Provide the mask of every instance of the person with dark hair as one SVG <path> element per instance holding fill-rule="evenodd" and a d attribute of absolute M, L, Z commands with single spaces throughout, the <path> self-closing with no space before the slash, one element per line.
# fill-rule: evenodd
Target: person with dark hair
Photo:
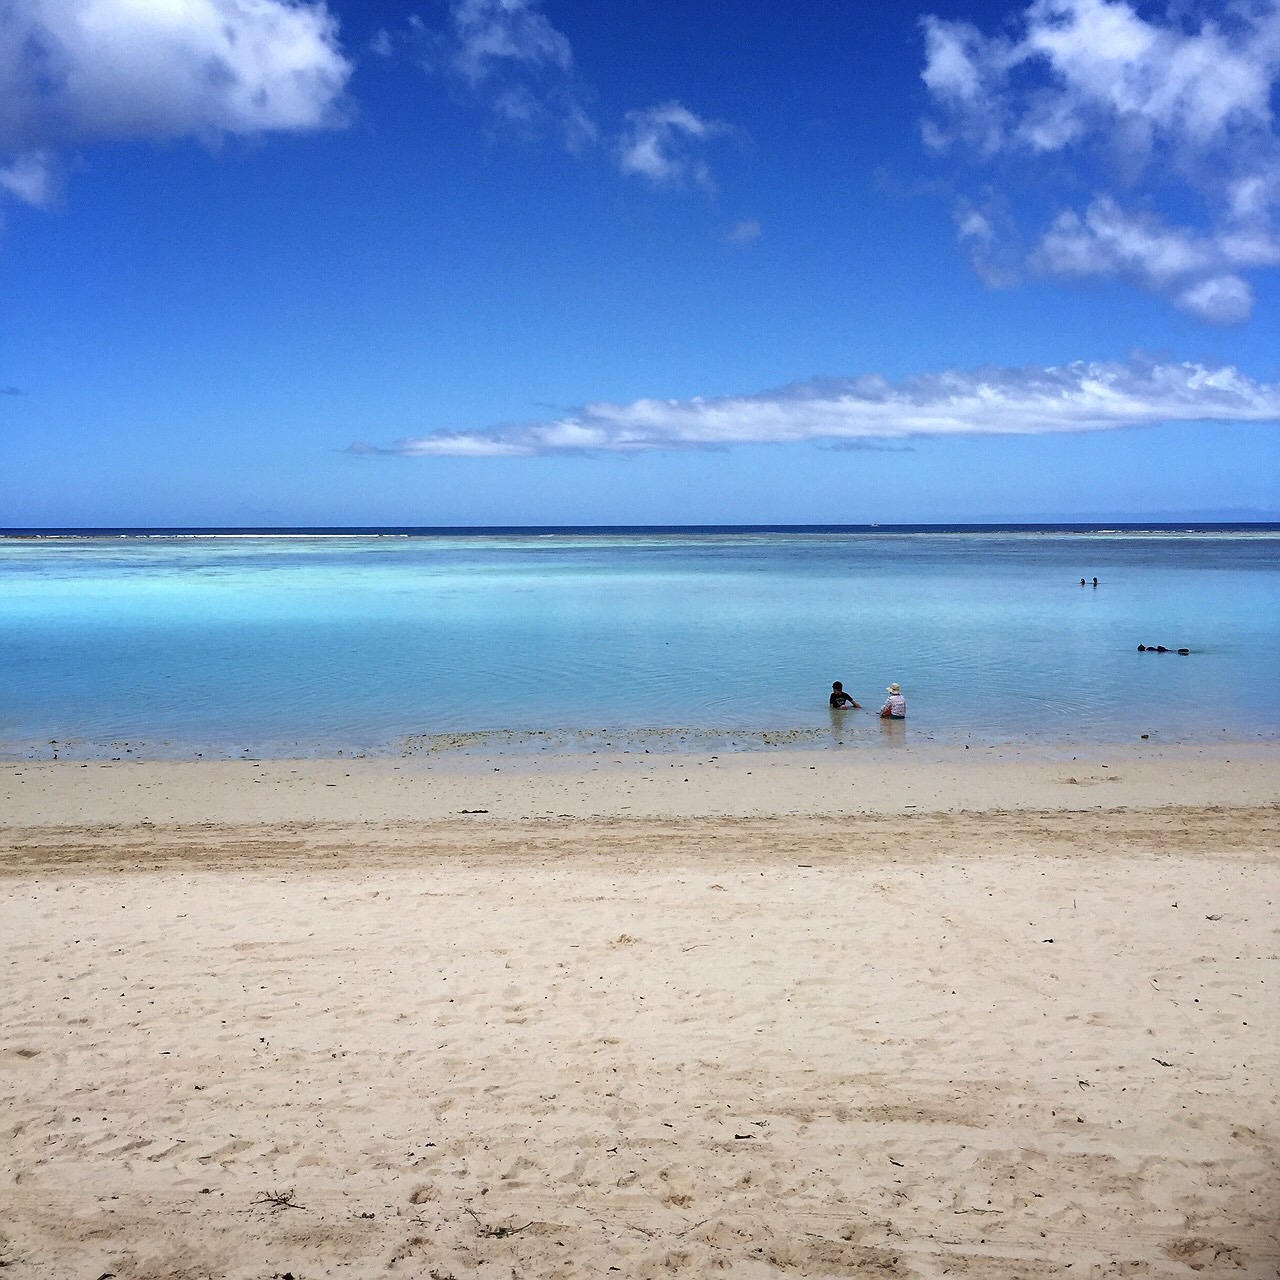
<path fill-rule="evenodd" d="M 829 700 L 829 706 L 833 709 L 841 709 L 848 707 L 857 709 L 861 706 L 844 690 L 841 681 L 835 681 L 832 686 L 832 690 Z"/>

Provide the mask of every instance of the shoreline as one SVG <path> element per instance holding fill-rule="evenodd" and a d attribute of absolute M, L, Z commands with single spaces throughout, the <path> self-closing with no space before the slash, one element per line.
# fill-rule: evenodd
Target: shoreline
<path fill-rule="evenodd" d="M 1280 744 L 1265 742 L 1202 745 L 1146 743 L 963 747 L 905 743 L 875 752 L 816 750 L 639 754 L 604 749 L 584 755 L 466 754 L 403 758 L 377 757 L 184 761 L 0 761 L 0 828 L 109 823 L 441 821 L 459 816 L 513 820 L 556 818 L 837 816 L 1002 810 L 1065 810 L 1280 804 Z"/>
<path fill-rule="evenodd" d="M 928 752 L 961 749 L 1051 753 L 1081 750 L 1090 753 L 1112 748 L 1210 750 L 1255 746 L 1280 748 L 1280 730 L 1256 728 L 1236 737 L 1225 727 L 1213 735 L 1143 722 L 1145 732 L 1129 731 L 1096 737 L 941 729 L 916 718 L 907 723 L 882 721 L 873 708 L 862 708 L 848 720 L 833 715 L 830 721 L 760 727 L 716 727 L 564 728 L 542 729 L 489 728 L 400 735 L 386 740 L 329 742 L 269 741 L 243 746 L 243 739 L 180 744 L 123 736 L 104 742 L 81 739 L 0 739 L 0 764 L 43 763 L 170 763 L 359 760 L 398 762 L 411 759 L 466 761 L 488 756 L 573 761 L 611 752 L 636 756 L 824 752 L 879 756 L 909 747 Z"/>

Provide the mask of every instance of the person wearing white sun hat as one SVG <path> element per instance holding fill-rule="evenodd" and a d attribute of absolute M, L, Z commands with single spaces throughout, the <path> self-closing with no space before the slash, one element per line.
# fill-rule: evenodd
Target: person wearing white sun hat
<path fill-rule="evenodd" d="M 887 688 L 888 697 L 879 712 L 880 717 L 886 719 L 904 719 L 906 715 L 906 702 L 901 693 L 899 683 L 893 682 Z"/>

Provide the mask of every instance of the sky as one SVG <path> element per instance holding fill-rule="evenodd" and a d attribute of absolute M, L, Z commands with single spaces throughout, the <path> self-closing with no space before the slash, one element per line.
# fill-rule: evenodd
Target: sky
<path fill-rule="evenodd" d="M 1280 519 L 1280 0 L 1153 4 L 1114 0 L 1035 0 L 1031 4 L 735 1 L 392 0 L 11 0 L 0 8 L 0 527 L 879 523 Z"/>

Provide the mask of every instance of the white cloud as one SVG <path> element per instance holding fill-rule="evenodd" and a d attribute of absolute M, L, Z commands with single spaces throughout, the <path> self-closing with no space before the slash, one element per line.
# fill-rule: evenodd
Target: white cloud
<path fill-rule="evenodd" d="M 475 86 L 515 62 L 534 68 L 551 66 L 566 74 L 572 67 L 573 57 L 569 41 L 537 8 L 533 0 L 454 0 L 452 17 L 458 44 L 453 61 L 457 70 Z"/>
<path fill-rule="evenodd" d="M 980 204 L 963 197 L 955 202 L 952 210 L 958 242 L 966 252 L 975 271 L 989 288 L 1010 288 L 1019 282 L 1019 263 L 1017 259 L 1017 239 L 1006 203 L 989 193 Z"/>
<path fill-rule="evenodd" d="M 762 227 L 758 219 L 751 218 L 741 220 L 731 227 L 724 237 L 726 243 L 738 247 L 746 247 L 758 240 L 762 234 Z"/>
<path fill-rule="evenodd" d="M 1252 288 L 1236 273 L 1242 269 L 1280 265 L 1280 240 L 1264 235 L 1237 234 L 1226 228 L 1215 235 L 1199 236 L 1184 228 L 1170 227 L 1156 216 L 1127 214 L 1108 196 L 1093 200 L 1083 218 L 1070 210 L 1061 214 L 1046 231 L 1031 260 L 1050 274 L 1069 276 L 1121 275 L 1152 291 L 1168 293 L 1179 307 L 1210 323 L 1239 323 L 1249 318 L 1253 302 Z"/>
<path fill-rule="evenodd" d="M 925 143 L 940 151 L 957 138 L 988 152 L 996 151 L 1002 143 L 997 90 L 990 82 L 1003 78 L 1008 55 L 998 37 L 986 38 L 971 24 L 960 21 L 945 21 L 926 14 L 922 21 L 926 45 L 926 63 L 922 78 L 935 100 L 951 114 L 946 126 L 929 119 L 923 123 Z"/>
<path fill-rule="evenodd" d="M 531 138 L 557 132 L 567 150 L 577 153 L 602 140 L 602 133 L 588 106 L 595 94 L 578 73 L 570 40 L 543 12 L 541 0 L 450 0 L 448 27 L 431 32 L 421 20 L 411 16 L 401 33 L 378 32 L 374 52 L 389 53 L 402 41 L 416 49 L 425 70 L 450 74 L 469 97 L 485 107 L 500 125 Z M 676 101 L 626 113 L 624 129 L 605 143 L 623 173 L 644 177 L 656 186 L 713 188 L 710 171 L 698 149 L 709 140 L 734 132 L 727 124 L 702 118 Z"/>
<path fill-rule="evenodd" d="M 922 76 L 941 114 L 924 123 L 924 141 L 935 150 L 971 149 L 988 161 L 1010 158 L 1023 174 L 1039 161 L 1048 180 L 1067 172 L 1074 183 L 1108 172 L 1136 191 L 1140 211 L 1128 213 L 1114 193 L 1101 190 L 1083 212 L 1065 208 L 1043 235 L 1028 265 L 1052 276 L 1116 275 L 1164 296 L 1207 321 L 1233 323 L 1248 318 L 1253 292 L 1239 272 L 1280 264 L 1280 144 L 1269 104 L 1280 78 L 1280 10 L 1274 0 L 1224 8 L 1221 20 L 1184 21 L 1174 9 L 1163 20 L 1142 16 L 1128 0 L 1034 0 L 1021 15 L 1021 35 L 985 35 L 968 23 L 925 18 L 926 64 Z M 1169 197 L 1170 180 L 1179 189 L 1177 221 L 1185 220 L 1188 195 L 1202 214 L 1200 226 L 1178 225 L 1152 211 Z M 972 223 L 959 229 L 972 248 L 977 241 Z"/>
<path fill-rule="evenodd" d="M 56 149 L 106 139 L 195 137 L 211 141 L 221 136 L 316 129 L 340 123 L 339 103 L 350 69 L 338 46 L 336 23 L 323 4 L 309 5 L 286 0 L 14 0 L 0 5 L 0 154 L 10 158 L 0 166 L 0 191 L 34 205 L 49 204 L 55 191 Z"/>
<path fill-rule="evenodd" d="M 352 453 L 409 456 L 513 457 L 572 452 L 627 453 L 768 443 L 882 441 L 918 436 L 1019 435 L 1094 431 L 1178 421 L 1280 422 L 1280 384 L 1255 382 L 1231 366 L 1211 367 L 1189 363 L 1137 364 L 1075 362 L 1066 366 L 943 372 L 891 383 L 879 375 L 805 382 L 758 394 L 682 400 L 644 399 L 625 404 L 597 403 L 562 419 L 474 430 L 446 431 L 381 447 L 362 443 L 351 446 Z"/>
<path fill-rule="evenodd" d="M 1249 284 L 1238 276 L 1228 274 L 1208 278 L 1186 288 L 1174 298 L 1176 305 L 1210 323 L 1224 324 L 1240 324 L 1249 318 L 1253 304 L 1253 293 Z"/>
<path fill-rule="evenodd" d="M 619 167 L 623 173 L 641 176 L 657 186 L 683 186 L 691 184 L 709 189 L 713 186 L 709 168 L 696 149 L 708 141 L 732 133 L 732 128 L 723 122 L 703 119 L 675 100 L 655 106 L 626 113 L 627 126 L 618 142 L 617 153 Z"/>
<path fill-rule="evenodd" d="M 1125 147 L 1152 146 L 1162 139 L 1182 148 L 1205 148 L 1232 131 L 1271 130 L 1270 95 L 1280 61 L 1280 15 L 1269 0 L 1233 13 L 1229 26 L 1206 19 L 1190 31 L 1174 19 L 1162 23 L 1141 17 L 1127 0 L 1036 0 L 1023 12 L 1024 37 L 984 36 L 970 24 L 925 17 L 927 64 L 922 78 L 950 119 L 934 123 L 934 141 L 943 145 L 952 137 L 980 138 L 992 149 L 1017 148 L 1032 152 L 1059 151 L 1093 133 L 1118 127 Z"/>
<path fill-rule="evenodd" d="M 40 150 L 16 156 L 10 164 L 0 166 L 0 190 L 25 203 L 37 206 L 46 206 L 52 202 L 56 190 L 55 165 L 50 152 Z"/>
<path fill-rule="evenodd" d="M 280 0 L 14 0 L 0 7 L 0 148 L 15 154 L 106 138 L 167 138 L 314 129 L 338 122 L 337 103 L 351 69 L 338 48 L 335 20 L 325 7 Z"/>
<path fill-rule="evenodd" d="M 539 0 L 452 0 L 448 34 L 430 36 L 419 21 L 410 20 L 411 36 L 429 47 L 428 66 L 444 65 L 476 100 L 488 108 L 499 122 L 525 134 L 558 133 L 567 150 L 576 151 L 597 140 L 599 132 L 584 103 L 589 94 L 576 75 L 571 43 L 541 11 Z"/>

